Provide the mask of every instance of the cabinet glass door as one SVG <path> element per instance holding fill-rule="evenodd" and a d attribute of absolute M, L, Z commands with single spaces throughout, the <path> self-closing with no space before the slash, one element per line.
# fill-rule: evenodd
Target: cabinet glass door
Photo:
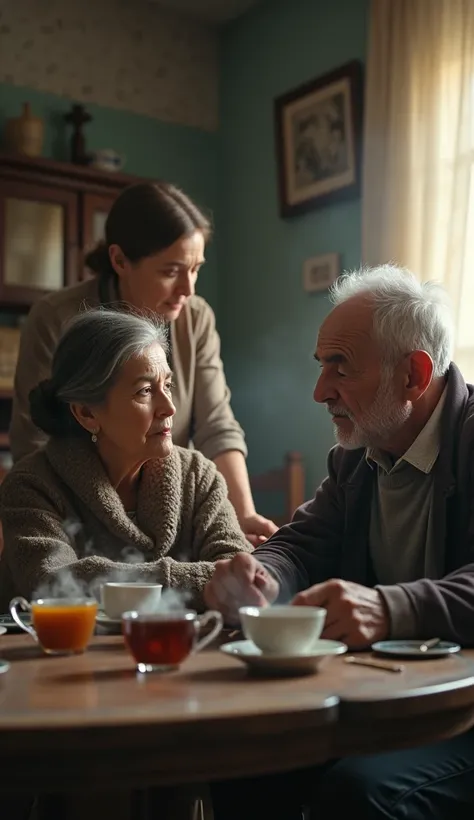
<path fill-rule="evenodd" d="M 83 256 L 102 240 L 105 239 L 105 225 L 108 214 L 111 207 L 118 194 L 106 194 L 102 195 L 88 194 L 83 195 L 82 222 L 83 227 L 82 234 L 82 248 Z M 88 278 L 93 274 L 83 265 L 82 278 Z"/>
<path fill-rule="evenodd" d="M 55 188 L 8 181 L 0 184 L 0 301 L 13 304 L 29 304 L 46 292 L 59 289 L 77 280 L 77 272 L 74 267 L 77 237 L 76 195 Z"/>

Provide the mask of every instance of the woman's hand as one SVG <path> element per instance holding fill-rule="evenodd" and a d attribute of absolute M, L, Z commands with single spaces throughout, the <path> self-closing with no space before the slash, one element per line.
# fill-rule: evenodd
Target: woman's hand
<path fill-rule="evenodd" d="M 278 528 L 273 521 L 267 519 L 255 512 L 254 514 L 244 517 L 239 521 L 241 528 L 244 533 L 247 540 L 255 547 L 264 542 L 272 535 L 276 532 Z"/>

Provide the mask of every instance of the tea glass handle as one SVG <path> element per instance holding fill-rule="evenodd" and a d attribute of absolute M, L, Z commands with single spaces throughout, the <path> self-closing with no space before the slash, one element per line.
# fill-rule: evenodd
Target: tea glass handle
<path fill-rule="evenodd" d="M 24 623 L 18 613 L 17 609 L 20 608 L 26 611 L 31 611 L 32 608 L 29 602 L 23 597 L 16 597 L 10 601 L 9 609 L 12 617 L 16 624 L 24 631 L 30 634 L 37 643 L 38 639 L 35 629 L 25 623 Z"/>
<path fill-rule="evenodd" d="M 199 639 L 194 647 L 194 651 L 198 652 L 214 640 L 220 633 L 223 627 L 223 617 L 218 611 L 209 611 L 201 615 L 196 618 L 198 634 L 209 621 L 215 620 L 215 624 L 209 634 Z"/>

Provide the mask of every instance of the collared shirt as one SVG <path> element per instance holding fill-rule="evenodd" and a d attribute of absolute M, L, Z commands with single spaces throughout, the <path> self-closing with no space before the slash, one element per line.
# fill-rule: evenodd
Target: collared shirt
<path fill-rule="evenodd" d="M 378 583 L 383 585 L 413 581 L 423 577 L 439 577 L 439 569 L 433 547 L 433 468 L 439 455 L 441 438 L 441 418 L 446 396 L 446 388 L 429 420 L 405 454 L 394 463 L 389 454 L 371 448 L 367 448 L 366 459 L 370 466 L 378 472 L 372 500 L 369 534 L 369 546 L 374 572 Z"/>

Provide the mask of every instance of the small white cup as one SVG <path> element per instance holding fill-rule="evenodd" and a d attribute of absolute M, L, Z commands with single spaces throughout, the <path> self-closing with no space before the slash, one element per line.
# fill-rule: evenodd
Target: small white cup
<path fill-rule="evenodd" d="M 250 640 L 265 653 L 283 655 L 295 655 L 309 652 L 320 636 L 323 629 L 326 616 L 326 610 L 322 608 L 307 606 L 278 605 L 265 607 L 241 607 L 239 611 L 242 627 L 245 637 Z"/>
<path fill-rule="evenodd" d="M 112 582 L 101 585 L 101 600 L 102 608 L 110 620 L 119 620 L 124 612 L 132 610 L 144 614 L 150 614 L 158 611 L 161 598 L 162 584 L 140 583 L 131 583 Z"/>

